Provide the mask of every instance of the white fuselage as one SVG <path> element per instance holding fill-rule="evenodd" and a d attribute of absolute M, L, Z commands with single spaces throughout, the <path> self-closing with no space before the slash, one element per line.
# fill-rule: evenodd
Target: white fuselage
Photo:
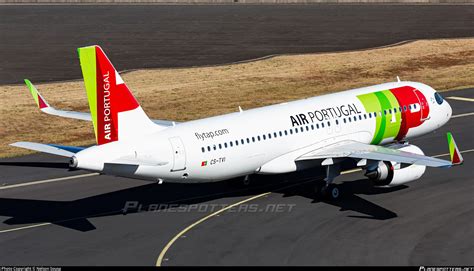
<path fill-rule="evenodd" d="M 395 82 L 345 91 L 316 97 L 187 122 L 126 141 L 119 141 L 92 147 L 77 153 L 78 168 L 143 179 L 160 180 L 171 182 L 206 182 L 217 181 L 255 173 L 268 174 L 291 172 L 299 169 L 295 159 L 304 154 L 319 148 L 348 139 L 371 144 L 384 144 L 399 140 L 395 134 L 401 133 L 402 121 L 400 107 L 407 114 L 414 111 L 410 118 L 420 113 L 419 126 L 409 128 L 402 138 L 407 139 L 431 132 L 446 123 L 451 116 L 451 109 L 447 101 L 439 105 L 434 98 L 435 91 L 427 85 L 413 82 Z M 423 94 L 426 100 L 418 100 L 409 104 L 387 107 L 377 110 L 370 110 L 372 105 L 362 102 L 360 95 L 392 89 L 401 87 L 409 87 L 417 90 Z"/>

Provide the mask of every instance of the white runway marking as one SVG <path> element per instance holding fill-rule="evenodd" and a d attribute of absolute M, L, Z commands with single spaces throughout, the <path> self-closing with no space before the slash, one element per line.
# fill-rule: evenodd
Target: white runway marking
<path fill-rule="evenodd" d="M 455 115 L 454 115 L 450 118 L 457 118 L 469 116 L 474 115 L 474 112 L 470 112 L 472 113 L 467 113 Z"/>
<path fill-rule="evenodd" d="M 53 224 L 48 222 L 46 223 L 37 224 L 21 227 L 15 228 L 3 230 L 0 230 L 0 233 L 5 233 L 10 232 L 17 231 L 25 229 L 33 228 L 38 227 L 49 225 Z"/>
<path fill-rule="evenodd" d="M 50 179 L 36 181 L 23 183 L 11 185 L 0 187 L 0 190 L 2 190 L 14 188 L 27 186 L 41 184 L 55 182 L 61 181 L 74 179 L 87 177 L 96 176 L 100 174 L 98 173 L 87 173 L 89 174 L 84 174 L 58 178 Z"/>
<path fill-rule="evenodd" d="M 455 96 L 451 96 L 446 98 L 448 99 L 461 101 L 474 102 L 474 99 L 472 98 L 459 97 Z"/>

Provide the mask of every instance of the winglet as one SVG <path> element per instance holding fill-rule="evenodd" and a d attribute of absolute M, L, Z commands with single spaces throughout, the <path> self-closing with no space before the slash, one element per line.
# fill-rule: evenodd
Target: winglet
<path fill-rule="evenodd" d="M 462 156 L 452 135 L 449 131 L 447 134 L 447 137 L 449 148 L 451 160 L 451 163 L 454 165 L 461 165 L 464 161 Z"/>
<path fill-rule="evenodd" d="M 36 103 L 39 109 L 43 110 L 42 109 L 50 107 L 48 103 L 46 101 L 41 95 L 36 88 L 28 79 L 24 79 L 25 83 L 26 84 Z"/>

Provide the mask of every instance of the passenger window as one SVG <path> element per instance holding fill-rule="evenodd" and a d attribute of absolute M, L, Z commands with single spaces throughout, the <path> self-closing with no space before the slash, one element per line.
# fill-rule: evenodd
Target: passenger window
<path fill-rule="evenodd" d="M 231 141 L 230 143 L 229 141 L 230 147 L 233 147 L 233 142 Z"/>
<path fill-rule="evenodd" d="M 275 131 L 274 133 L 274 138 L 278 137 L 277 136 L 277 133 Z M 280 133 L 281 133 L 281 132 L 280 131 Z"/>
<path fill-rule="evenodd" d="M 328 128 L 330 125 L 330 121 L 327 122 Z"/>
<path fill-rule="evenodd" d="M 211 147 L 209 146 L 207 146 L 207 150 L 210 151 L 211 151 Z"/>
<path fill-rule="evenodd" d="M 311 128 L 313 131 L 314 129 L 314 125 L 312 123 Z"/>
<path fill-rule="evenodd" d="M 339 123 L 337 119 L 335 121 L 337 126 Z"/>
<path fill-rule="evenodd" d="M 224 143 L 224 147 L 227 148 L 227 143 Z"/>
<path fill-rule="evenodd" d="M 285 137 L 287 134 L 288 136 L 288 134 L 287 130 L 284 130 Z"/>
<path fill-rule="evenodd" d="M 260 136 L 257 136 L 258 141 L 260 141 Z"/>
<path fill-rule="evenodd" d="M 291 135 L 292 133 L 293 135 L 293 130 L 292 129 L 289 130 Z"/>
<path fill-rule="evenodd" d="M 204 153 L 205 152 L 205 148 L 203 146 L 202 148 L 202 152 Z"/>
<path fill-rule="evenodd" d="M 324 123 L 321 123 L 321 127 L 324 128 Z"/>
<path fill-rule="evenodd" d="M 362 116 L 360 114 L 359 116 L 359 120 L 362 120 Z"/>
<path fill-rule="evenodd" d="M 241 139 L 241 143 L 243 146 L 244 142 L 244 139 Z"/>
<path fill-rule="evenodd" d="M 263 137 L 263 140 L 266 140 L 266 135 L 261 136 Z"/>
<path fill-rule="evenodd" d="M 220 143 L 219 145 L 219 149 L 222 149 L 222 145 Z"/>
<path fill-rule="evenodd" d="M 237 139 L 235 142 L 236 147 L 237 146 L 239 145 L 239 141 Z"/>
<path fill-rule="evenodd" d="M 316 124 L 316 129 L 319 129 L 319 124 Z"/>
<path fill-rule="evenodd" d="M 247 139 L 247 143 L 250 143 L 250 139 L 248 137 Z"/>
<path fill-rule="evenodd" d="M 268 136 L 269 139 L 271 139 L 271 133 L 269 133 Z"/>
<path fill-rule="evenodd" d="M 215 144 L 214 146 L 213 144 L 213 149 L 216 150 L 217 149 Z"/>
<path fill-rule="evenodd" d="M 367 119 L 367 115 L 365 113 L 364 115 L 364 119 Z"/>
<path fill-rule="evenodd" d="M 357 119 L 356 115 L 355 117 L 354 115 L 353 120 L 356 121 Z"/>
<path fill-rule="evenodd" d="M 252 142 L 255 142 L 255 137 L 252 137 Z"/>

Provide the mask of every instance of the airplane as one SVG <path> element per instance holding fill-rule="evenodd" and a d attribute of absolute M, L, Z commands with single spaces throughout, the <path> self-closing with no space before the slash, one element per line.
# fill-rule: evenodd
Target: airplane
<path fill-rule="evenodd" d="M 78 52 L 89 105 L 90 113 L 59 110 L 51 107 L 29 80 L 25 81 L 40 110 L 47 114 L 92 122 L 97 144 L 88 148 L 28 142 L 15 142 L 14 146 L 70 158 L 70 168 L 87 170 L 104 174 L 161 182 L 195 183 L 220 181 L 238 177 L 247 182 L 252 174 L 278 174 L 294 172 L 311 167 L 323 167 L 325 174 L 324 182 L 315 182 L 316 197 L 336 199 L 340 196 L 339 186 L 333 182 L 341 173 L 341 163 L 350 159 L 362 170 L 375 186 L 392 187 L 420 179 L 427 167 L 449 168 L 463 163 L 463 159 L 451 133 L 446 134 L 451 157 L 450 161 L 426 156 L 419 147 L 409 144 L 407 140 L 432 132 L 447 123 L 453 113 L 451 107 L 436 90 L 426 84 L 407 81 L 397 81 L 247 110 L 240 109 L 232 113 L 186 122 L 178 122 L 163 120 L 150 120 L 102 49 L 98 45 L 79 48 Z"/>

